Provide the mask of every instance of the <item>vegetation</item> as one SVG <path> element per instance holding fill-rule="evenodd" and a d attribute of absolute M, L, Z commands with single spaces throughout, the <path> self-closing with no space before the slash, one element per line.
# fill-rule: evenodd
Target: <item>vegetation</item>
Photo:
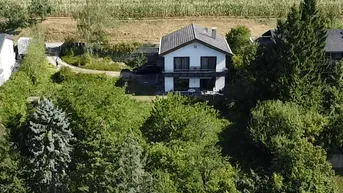
<path fill-rule="evenodd" d="M 125 1 L 121 0 L 108 0 L 108 8 L 111 10 L 110 15 L 119 18 L 134 18 L 157 17 L 193 16 L 240 16 L 247 17 L 252 16 L 273 17 L 286 16 L 290 7 L 300 2 L 300 0 L 282 1 L 274 1 L 256 0 L 252 1 L 248 0 L 235 0 L 229 1 L 213 0 L 209 1 L 195 0 L 172 1 L 168 0 L 155 1 L 151 0 L 129 0 Z M 78 11 L 86 4 L 87 0 L 80 0 L 76 1 L 66 0 L 59 1 L 55 0 L 48 0 L 54 8 L 53 15 L 58 16 L 69 16 Z M 335 0 L 319 0 L 319 7 L 326 15 L 333 14 L 342 15 L 342 2 Z M 20 4 L 29 5 L 30 0 L 19 0 Z"/>
<path fill-rule="evenodd" d="M 63 56 L 61 57 L 63 61 L 71 65 L 72 65 L 88 69 L 100 70 L 111 71 L 121 71 L 122 69 L 117 62 L 113 62 L 111 58 L 107 57 L 108 58 L 96 58 L 91 56 L 87 54 L 83 54 L 82 56 Z"/>
<path fill-rule="evenodd" d="M 242 60 L 231 68 L 224 100 L 216 101 L 217 105 L 213 107 L 197 98 L 191 98 L 170 94 L 153 102 L 139 102 L 125 95 L 125 89 L 116 87 L 121 81 L 102 75 L 74 74 L 69 68 L 63 68 L 51 76 L 47 69 L 43 46 L 37 38 L 30 45 L 28 54 L 23 61 L 22 68 L 7 82 L 0 89 L 0 119 L 5 128 L 0 127 L 0 192 L 56 192 L 87 193 L 106 192 L 150 192 L 173 193 L 184 192 L 219 193 L 226 192 L 235 193 L 286 192 L 336 193 L 338 186 L 331 166 L 328 162 L 328 154 L 342 150 L 342 82 L 343 72 L 340 64 L 326 62 L 324 46 L 326 33 L 326 19 L 318 9 L 315 0 L 303 0 L 299 7 L 292 7 L 286 20 L 278 22 L 276 44 L 252 46 L 247 39 L 249 31 L 242 27 L 232 30 L 228 36 L 237 54 Z M 83 56 L 82 60 L 87 62 L 88 56 L 83 49 L 64 49 L 67 56 Z M 27 103 L 27 97 L 32 95 L 49 98 L 37 103 Z"/>
<path fill-rule="evenodd" d="M 21 28 L 26 27 L 30 24 L 37 24 L 37 17 L 40 17 L 40 21 L 42 21 L 51 13 L 51 9 L 50 5 L 47 1 L 31 0 L 26 2 L 14 1 L 0 0 L 0 19 L 1 17 L 0 26 L 0 31 L 8 33 L 13 33 L 17 28 Z"/>
<path fill-rule="evenodd" d="M 71 142 L 73 139 L 73 135 L 69 126 L 70 124 L 65 112 L 64 112 L 47 99 L 38 102 L 38 106 L 33 114 L 29 118 L 28 132 L 26 144 L 26 148 L 28 149 L 29 157 L 28 155 L 29 166 L 28 171 L 30 175 L 29 184 L 30 188 L 36 192 L 52 192 L 54 193 L 64 191 L 66 190 L 66 181 L 68 166 L 71 160 Z"/>

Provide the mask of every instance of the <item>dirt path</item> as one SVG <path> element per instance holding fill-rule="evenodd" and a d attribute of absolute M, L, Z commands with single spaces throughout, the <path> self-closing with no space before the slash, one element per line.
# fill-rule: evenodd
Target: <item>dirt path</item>
<path fill-rule="evenodd" d="M 65 62 L 59 58 L 57 60 L 59 65 L 60 66 L 56 67 L 56 56 L 47 56 L 48 62 L 53 65 L 58 69 L 63 66 L 70 68 L 73 72 L 79 73 L 92 74 L 104 74 L 108 76 L 115 77 L 121 77 L 121 76 L 125 77 L 130 76 L 131 73 L 129 72 L 122 72 L 124 73 L 113 71 L 108 71 L 94 70 L 81 68 L 70 65 Z"/>

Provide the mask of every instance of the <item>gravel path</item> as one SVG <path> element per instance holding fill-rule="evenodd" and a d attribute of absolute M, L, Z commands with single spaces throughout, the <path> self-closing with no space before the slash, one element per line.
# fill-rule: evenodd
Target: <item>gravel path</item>
<path fill-rule="evenodd" d="M 57 68 L 59 69 L 62 65 L 63 66 L 70 68 L 73 72 L 79 73 L 92 74 L 104 74 L 108 76 L 115 77 L 129 77 L 134 75 L 130 72 L 126 72 L 108 71 L 96 70 L 81 68 L 70 65 L 65 62 L 60 58 L 56 56 L 52 56 L 48 54 L 47 57 L 49 63 L 53 65 Z M 55 52 L 57 52 L 56 49 L 64 43 L 45 43 L 46 47 L 47 48 L 49 53 L 52 54 Z M 57 57 L 57 61 L 59 66 L 56 66 L 56 59 Z"/>

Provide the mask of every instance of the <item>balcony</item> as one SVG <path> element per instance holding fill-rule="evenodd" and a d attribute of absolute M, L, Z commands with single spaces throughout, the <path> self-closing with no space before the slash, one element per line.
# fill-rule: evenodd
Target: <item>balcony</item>
<path fill-rule="evenodd" d="M 174 71 L 173 72 L 167 71 L 163 71 L 164 76 L 167 77 L 215 77 L 226 76 L 227 72 L 227 69 L 225 68 L 218 72 L 216 69 L 205 69 L 190 67 L 192 68 L 186 69 L 174 69 Z"/>

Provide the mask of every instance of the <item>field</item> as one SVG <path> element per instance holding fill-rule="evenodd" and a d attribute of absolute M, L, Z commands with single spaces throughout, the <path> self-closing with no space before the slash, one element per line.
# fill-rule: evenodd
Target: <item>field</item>
<path fill-rule="evenodd" d="M 159 43 L 160 37 L 166 34 L 178 29 L 191 23 L 197 24 L 203 27 L 217 27 L 218 34 L 225 35 L 233 27 L 240 25 L 245 25 L 249 27 L 252 32 L 252 36 L 259 36 L 268 30 L 275 27 L 276 23 L 276 19 L 241 19 L 226 17 L 185 17 L 181 18 L 157 19 L 131 20 L 114 21 L 115 25 L 108 29 L 111 42 L 137 41 L 143 43 Z M 49 18 L 39 25 L 43 30 L 47 42 L 61 42 L 67 37 L 74 37 L 79 39 L 76 25 L 76 21 L 71 18 L 62 17 L 60 18 Z M 25 36 L 27 33 L 27 29 L 22 31 L 18 36 Z"/>
<path fill-rule="evenodd" d="M 92 3 L 105 2 L 109 4 L 107 6 L 111 11 L 112 16 L 119 18 L 135 18 L 158 17 L 169 17 L 192 16 L 238 16 L 249 17 L 253 16 L 266 17 L 281 17 L 285 15 L 291 6 L 300 2 L 300 0 L 275 0 L 271 1 L 263 0 L 49 0 L 53 8 L 53 16 L 69 16 L 74 12 L 80 9 L 87 1 Z M 319 7 L 325 13 L 329 15 L 343 15 L 343 0 L 318 0 Z M 6 0 L 19 2 L 22 6 L 27 6 L 30 0 Z"/>

